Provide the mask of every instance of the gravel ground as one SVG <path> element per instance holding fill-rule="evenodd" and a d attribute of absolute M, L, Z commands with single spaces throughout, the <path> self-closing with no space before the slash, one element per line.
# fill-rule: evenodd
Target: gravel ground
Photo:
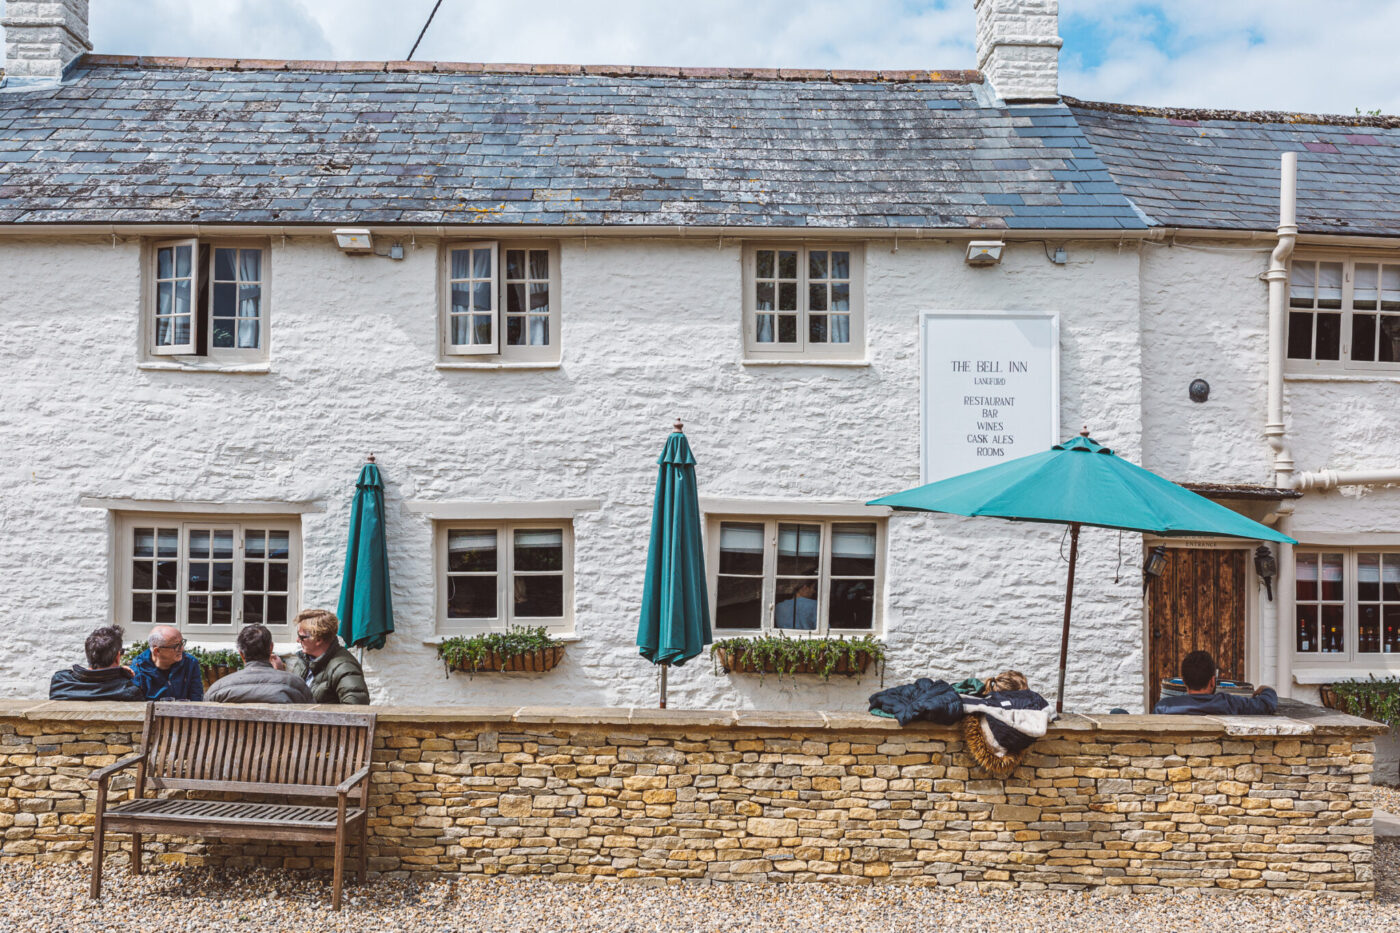
<path fill-rule="evenodd" d="M 80 865 L 42 867 L 0 866 L 0 930 L 51 933 L 161 931 L 347 931 L 381 933 L 460 930 L 487 931 L 666 933 L 763 931 L 813 933 L 955 930 L 959 933 L 1136 930 L 1246 933 L 1250 931 L 1394 931 L 1400 928 L 1400 898 L 1394 890 L 1370 903 L 1303 894 L 1288 897 L 1180 894 L 1142 895 L 1028 893 L 983 895 L 891 885 L 856 888 L 814 884 L 688 884 L 657 888 L 628 884 L 573 884 L 536 879 L 475 881 L 373 882 L 362 888 L 348 886 L 346 908 L 338 915 L 330 913 L 327 880 L 282 872 L 215 873 L 196 869 L 158 868 L 137 880 L 114 867 L 107 875 L 103 899 L 96 907 L 86 897 L 88 870 Z M 1400 860 L 1393 845 L 1379 846 L 1377 868 L 1393 880 Z"/>
<path fill-rule="evenodd" d="M 1400 815 L 1400 788 L 1378 784 L 1373 786 L 1373 806 L 1377 809 L 1385 810 L 1392 814 Z"/>

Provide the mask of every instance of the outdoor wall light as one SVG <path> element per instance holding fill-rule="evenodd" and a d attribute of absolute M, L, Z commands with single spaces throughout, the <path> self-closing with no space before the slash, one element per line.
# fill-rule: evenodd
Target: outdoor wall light
<path fill-rule="evenodd" d="M 1167 549 L 1165 545 L 1158 545 L 1150 551 L 1143 568 L 1143 586 L 1145 595 L 1151 581 L 1160 577 L 1164 571 L 1167 559 Z"/>
<path fill-rule="evenodd" d="M 1277 562 L 1270 548 L 1265 545 L 1260 545 L 1255 552 L 1254 561 L 1257 576 L 1264 582 L 1269 601 L 1273 601 L 1272 590 L 1272 580 L 1277 574 Z"/>
<path fill-rule="evenodd" d="M 1191 400 L 1197 403 L 1203 403 L 1209 399 L 1210 389 L 1209 383 L 1205 380 L 1199 378 L 1192 381 L 1188 388 L 1188 393 Z"/>
<path fill-rule="evenodd" d="M 989 240 L 987 241 L 970 241 L 967 246 L 966 259 L 967 264 L 975 266 L 982 266 L 998 264 L 1001 260 L 1003 250 L 1005 245 L 1004 241 L 998 240 Z"/>
<path fill-rule="evenodd" d="M 332 231 L 338 247 L 346 253 L 358 253 L 371 252 L 373 248 L 373 242 L 371 233 L 368 229 L 360 228 L 339 228 Z"/>

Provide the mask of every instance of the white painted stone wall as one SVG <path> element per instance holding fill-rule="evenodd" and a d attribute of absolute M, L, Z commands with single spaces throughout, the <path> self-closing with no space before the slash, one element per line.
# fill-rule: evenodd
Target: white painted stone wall
<path fill-rule="evenodd" d="M 78 55 L 91 50 L 88 19 L 89 0 L 8 0 L 0 24 L 4 31 L 5 43 L 4 69 L 7 76 L 24 79 L 58 79 L 65 65 Z"/>
<path fill-rule="evenodd" d="M 872 242 L 866 250 L 869 368 L 742 366 L 740 246 L 732 241 L 566 239 L 562 242 L 563 364 L 557 371 L 440 371 L 436 367 L 435 245 L 421 239 L 403 262 L 342 255 L 323 237 L 272 240 L 271 374 L 150 372 L 138 369 L 139 245 L 135 240 L 0 240 L 5 387 L 0 422 L 6 492 L 0 507 L 0 612 L 11 622 L 9 649 L 0 656 L 0 696 L 42 696 L 51 671 L 80 659 L 82 637 L 109 616 L 110 526 L 106 510 L 78 507 L 80 496 L 219 501 L 319 499 L 326 508 L 303 516 L 303 606 L 336 605 L 353 480 L 366 452 L 376 452 L 385 477 L 397 631 L 385 650 L 366 655 L 374 699 L 394 703 L 646 705 L 656 701 L 655 675 L 633 647 L 657 457 L 673 419 L 681 417 L 698 458 L 701 495 L 861 500 L 918 484 L 918 315 L 925 310 L 1052 310 L 1062 314 L 1062 434 L 1089 423 L 1097 437 L 1135 459 L 1144 453 L 1137 249 L 1072 243 L 1068 265 L 1053 265 L 1038 244 L 1010 245 L 999 267 L 969 269 L 957 244 Z M 929 516 L 895 516 L 890 520 L 886 615 L 890 686 L 924 675 L 949 679 L 1019 667 L 1045 694 L 1052 694 L 1065 575 L 1059 528 Z M 405 500 L 529 500 L 598 497 L 604 506 L 576 519 L 575 599 L 578 637 L 562 666 L 547 675 L 444 676 L 428 640 L 434 634 L 430 520 L 404 509 Z M 1086 529 L 1082 537 L 1068 698 L 1075 709 L 1138 708 L 1142 695 L 1140 538 L 1124 534 L 1117 583 L 1118 534 Z M 878 679 L 787 682 L 713 674 L 706 658 L 672 673 L 674 707 L 860 708 Z"/>

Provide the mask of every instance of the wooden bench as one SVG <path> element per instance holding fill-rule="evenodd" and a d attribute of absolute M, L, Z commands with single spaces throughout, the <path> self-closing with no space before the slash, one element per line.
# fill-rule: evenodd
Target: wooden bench
<path fill-rule="evenodd" d="M 100 895 L 105 834 L 110 831 L 132 833 L 132 872 L 140 875 L 142 833 L 221 839 L 254 839 L 268 841 L 329 841 L 334 843 L 333 909 L 340 909 L 345 851 L 353 833 L 358 846 L 357 880 L 363 884 L 366 868 L 366 821 L 375 714 L 364 712 L 337 712 L 195 703 L 148 703 L 140 753 L 95 771 L 90 777 L 97 782 L 91 897 Z M 221 796 L 270 795 L 336 799 L 335 805 L 310 806 L 237 800 L 146 798 L 147 789 L 215 792 Z M 108 807 L 110 777 L 134 765 L 137 771 L 131 799 Z"/>

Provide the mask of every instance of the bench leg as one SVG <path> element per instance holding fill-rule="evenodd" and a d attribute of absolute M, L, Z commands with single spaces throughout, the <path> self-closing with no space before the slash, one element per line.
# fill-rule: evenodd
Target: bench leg
<path fill-rule="evenodd" d="M 346 830 L 343 824 L 338 830 L 335 842 L 333 888 L 332 911 L 339 911 L 341 907 L 341 902 L 346 844 Z"/>
<path fill-rule="evenodd" d="M 357 871 L 357 884 L 364 885 L 367 874 L 367 816 L 361 819 L 359 833 L 359 851 Z"/>
<path fill-rule="evenodd" d="M 132 845 L 131 864 L 132 874 L 139 875 L 142 873 L 142 833 L 132 833 Z"/>
<path fill-rule="evenodd" d="M 95 899 L 100 898 L 105 835 L 105 827 L 99 811 L 94 827 L 94 846 L 92 860 L 92 876 L 90 886 L 90 898 Z"/>

